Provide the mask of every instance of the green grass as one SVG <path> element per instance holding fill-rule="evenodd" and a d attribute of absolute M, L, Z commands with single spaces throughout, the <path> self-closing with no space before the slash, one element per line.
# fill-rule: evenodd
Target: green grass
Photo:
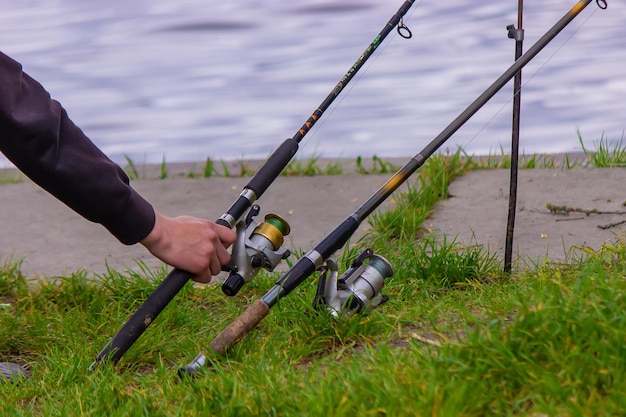
<path fill-rule="evenodd" d="M 279 302 L 265 319 L 223 358 L 212 357 L 213 365 L 194 380 L 178 380 L 176 370 L 200 352 L 207 353 L 208 342 L 274 283 L 277 275 L 261 274 L 232 298 L 224 296 L 218 286 L 186 286 L 116 366 L 106 365 L 91 373 L 86 370 L 96 354 L 162 280 L 167 271 L 144 268 L 141 273 L 112 270 L 96 279 L 83 271 L 48 282 L 31 283 L 21 274 L 19 261 L 9 260 L 0 267 L 0 361 L 15 361 L 28 367 L 32 378 L 15 385 L 0 385 L 0 401 L 3 415 L 185 416 L 189 415 L 362 416 L 598 416 L 623 414 L 626 364 L 626 242 L 621 240 L 596 250 L 575 251 L 565 264 L 546 262 L 504 277 L 500 261 L 479 246 L 464 247 L 422 229 L 422 221 L 438 200 L 446 197 L 449 183 L 475 166 L 460 150 L 453 154 L 441 154 L 429 159 L 403 193 L 395 193 L 390 210 L 372 216 L 372 233 L 339 255 L 338 263 L 345 267 L 366 244 L 391 261 L 395 271 L 383 290 L 390 300 L 369 314 L 336 319 L 311 307 L 316 284 L 312 277 Z"/>
<path fill-rule="evenodd" d="M 391 174 L 397 171 L 400 167 L 397 166 L 374 155 L 372 158 L 372 162 L 369 168 L 366 167 L 361 156 L 358 156 L 355 161 L 355 170 L 357 173 L 366 175 L 373 174 Z"/>
<path fill-rule="evenodd" d="M 585 145 L 580 132 L 577 132 L 578 141 L 586 158 L 585 162 L 571 158 L 567 152 L 561 159 L 549 154 L 520 155 L 518 165 L 520 169 L 571 169 L 587 165 L 598 168 L 626 166 L 626 147 L 623 143 L 623 137 L 618 141 L 610 140 L 602 135 L 599 140 L 593 142 L 593 148 L 589 148 Z M 256 166 L 251 166 L 243 159 L 236 160 L 234 164 L 223 160 L 218 161 L 208 156 L 201 164 L 194 163 L 182 176 L 189 178 L 232 177 L 251 177 L 256 171 Z M 305 159 L 295 159 L 289 162 L 280 175 L 289 176 L 343 175 L 347 169 L 339 162 L 322 162 L 319 155 Z M 144 164 L 138 165 L 130 156 L 124 155 L 125 164 L 123 168 L 131 180 L 150 179 L 165 179 L 180 175 L 173 174 L 167 164 L 164 155 L 154 175 Z M 472 169 L 509 169 L 511 165 L 511 157 L 501 145 L 499 152 L 489 152 L 486 156 L 476 157 L 468 154 L 460 148 L 458 152 L 467 160 L 471 161 Z M 363 157 L 357 156 L 354 161 L 353 171 L 363 175 L 378 174 L 392 174 L 400 168 L 389 161 L 374 155 L 371 162 L 366 163 Z M 0 173 L 0 184 L 23 182 L 24 176 L 14 169 L 2 169 Z M 199 164 L 200 170 L 196 171 Z"/>
<path fill-rule="evenodd" d="M 567 152 L 561 157 L 549 154 L 533 154 L 529 155 L 521 154 L 518 159 L 518 168 L 523 169 L 571 169 L 579 167 L 588 166 L 599 168 L 606 167 L 617 167 L 626 166 L 626 148 L 623 143 L 623 137 L 618 141 L 610 141 L 602 135 L 598 141 L 593 142 L 593 148 L 589 148 L 585 145 L 580 132 L 576 132 L 585 161 L 573 158 Z M 231 163 L 223 160 L 217 161 L 208 156 L 197 173 L 197 164 L 192 164 L 191 168 L 183 176 L 190 178 L 231 177 L 249 177 L 255 174 L 257 166 L 252 166 L 242 158 Z M 286 176 L 343 175 L 347 167 L 338 162 L 327 162 L 322 160 L 320 154 L 309 158 L 291 160 L 280 174 Z M 486 155 L 478 157 L 468 154 L 462 149 L 458 149 L 455 153 L 459 158 L 463 158 L 472 169 L 511 169 L 511 157 L 501 146 L 498 152 L 490 152 Z M 389 161 L 375 155 L 367 163 L 363 157 L 357 156 L 354 161 L 352 169 L 355 173 L 364 175 L 379 174 L 377 175 L 392 174 L 400 168 Z M 126 163 L 124 169 L 131 180 L 156 178 L 165 179 L 173 176 L 163 157 L 156 175 L 149 174 L 142 165 L 141 171 L 135 162 L 129 157 L 124 155 Z M 9 178 L 4 180 L 0 171 L 0 182 L 14 182 Z M 442 155 L 450 155 L 449 151 Z"/>
<path fill-rule="evenodd" d="M 339 175 L 343 174 L 343 169 L 340 163 L 332 162 L 325 165 L 327 166 L 322 166 L 317 156 L 306 160 L 294 159 L 290 161 L 280 174 L 284 176 L 306 176 L 329 175 Z"/>
<path fill-rule="evenodd" d="M 168 170 L 165 159 L 165 156 L 163 156 L 162 161 L 160 165 L 160 170 L 159 179 L 164 179 L 168 178 Z"/>
<path fill-rule="evenodd" d="M 375 231 L 376 236 L 372 240 L 381 244 L 383 248 L 388 246 L 390 240 L 396 240 L 412 242 L 421 232 L 421 226 L 432 210 L 437 202 L 448 197 L 448 186 L 454 178 L 463 174 L 473 167 L 473 160 L 463 156 L 460 150 L 453 154 L 434 154 L 416 173 L 417 180 L 408 180 L 407 189 L 394 194 L 392 200 L 392 207 L 383 211 L 378 211 L 371 215 L 368 221 L 370 225 Z"/>
<path fill-rule="evenodd" d="M 518 158 L 518 169 L 571 169 L 583 166 L 583 162 L 575 159 L 572 159 L 568 153 L 565 153 L 561 161 L 553 155 L 547 154 L 535 154 L 527 155 L 522 153 Z M 463 151 L 461 151 L 466 158 L 471 158 L 473 163 L 473 169 L 510 169 L 512 164 L 512 159 L 510 154 L 506 153 L 501 146 L 499 153 L 489 152 L 486 156 L 476 157 L 468 155 Z"/>
<path fill-rule="evenodd" d="M 126 162 L 124 169 L 130 180 L 137 180 L 141 178 L 141 176 L 138 169 L 136 164 L 135 163 L 129 156 L 125 155 L 124 154 L 124 158 Z"/>
<path fill-rule="evenodd" d="M 612 141 L 602 135 L 598 141 L 594 142 L 594 150 L 590 150 L 585 147 L 582 137 L 579 131 L 577 133 L 580 145 L 591 166 L 597 168 L 618 167 L 622 167 L 626 166 L 626 148 L 623 143 L 623 134 L 619 141 Z"/>
<path fill-rule="evenodd" d="M 15 169 L 11 169 L 7 168 L 8 169 L 0 169 L 0 184 L 9 184 L 20 183 L 24 181 L 24 175 L 20 172 Z"/>
<path fill-rule="evenodd" d="M 269 316 L 226 356 L 193 380 L 177 381 L 176 367 L 189 361 L 232 319 L 274 282 L 269 276 L 259 277 L 236 298 L 225 298 L 217 287 L 184 289 L 117 366 L 104 366 L 92 373 L 86 371 L 93 357 L 162 278 L 161 273 L 152 276 L 110 273 L 95 284 L 83 272 L 28 291 L 18 268 L 5 265 L 1 272 L 2 296 L 14 301 L 0 310 L 0 359 L 19 361 L 29 366 L 32 378 L 17 385 L 3 385 L 0 394 L 4 415 L 168 415 L 279 415 L 283 416 L 422 415 L 448 416 L 525 415 L 621 415 L 625 402 L 626 343 L 624 329 L 626 325 L 626 249 L 622 242 L 566 264 L 545 264 L 504 281 L 484 259 L 470 267 L 460 269 L 455 263 L 469 264 L 482 256 L 476 251 L 465 260 L 462 249 L 438 248 L 428 267 L 430 254 L 410 246 L 389 257 L 397 271 L 384 290 L 391 300 L 368 315 L 335 320 L 310 308 L 315 283 L 309 281 L 273 308 Z M 458 277 L 453 283 L 441 279 L 453 273 Z"/>

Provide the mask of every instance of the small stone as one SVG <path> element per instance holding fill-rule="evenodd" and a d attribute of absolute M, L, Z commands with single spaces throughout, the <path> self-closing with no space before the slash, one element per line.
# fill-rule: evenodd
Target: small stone
<path fill-rule="evenodd" d="M 17 382 L 21 379 L 28 379 L 28 373 L 25 368 L 15 363 L 7 362 L 0 362 L 0 382 L 11 383 Z"/>

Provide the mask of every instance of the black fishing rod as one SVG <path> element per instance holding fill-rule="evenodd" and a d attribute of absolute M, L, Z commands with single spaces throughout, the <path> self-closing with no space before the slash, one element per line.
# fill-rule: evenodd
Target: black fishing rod
<path fill-rule="evenodd" d="M 282 246 L 283 236 L 289 234 L 289 225 L 279 216 L 269 215 L 265 223 L 258 225 L 251 220 L 258 212 L 258 206 L 252 206 L 276 179 L 297 152 L 300 142 L 344 89 L 391 31 L 396 28 L 399 35 L 407 39 L 412 36 L 411 31 L 403 22 L 403 18 L 413 4 L 415 0 L 406 0 L 381 31 L 319 106 L 311 115 L 293 137 L 284 141 L 272 154 L 255 174 L 232 205 L 215 223 L 232 228 L 237 227 L 238 239 L 234 245 L 230 264 L 227 268 L 230 274 L 223 284 L 222 289 L 225 294 L 231 296 L 236 294 L 258 271 L 260 267 L 271 270 L 290 253 L 284 248 L 276 249 Z M 176 295 L 194 275 L 185 271 L 174 269 L 135 312 L 97 356 L 90 367 L 91 371 L 100 363 L 106 360 L 117 362 Z M 256 252 L 253 256 L 249 254 L 248 248 Z M 248 211 L 246 221 L 240 221 Z"/>
<path fill-rule="evenodd" d="M 593 0 L 581 0 L 488 88 L 432 141 L 395 174 L 372 196 L 358 209 L 348 217 L 320 242 L 316 247 L 301 258 L 276 283 L 263 297 L 252 304 L 217 336 L 210 344 L 211 350 L 218 355 L 222 355 L 249 332 L 265 317 L 269 314 L 269 310 L 282 298 L 286 296 L 325 263 L 332 254 L 343 247 L 358 228 L 361 222 L 401 185 L 439 148 L 532 59 Z M 200 368 L 206 365 L 208 358 L 201 353 L 188 365 L 179 370 L 179 376 L 195 374 Z M 595 0 L 599 7 L 605 9 L 607 5 L 606 0 Z"/>

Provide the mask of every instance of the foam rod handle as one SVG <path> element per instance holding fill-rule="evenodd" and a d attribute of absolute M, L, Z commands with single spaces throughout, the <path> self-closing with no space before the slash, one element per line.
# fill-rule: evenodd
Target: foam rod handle
<path fill-rule="evenodd" d="M 102 350 L 96 358 L 95 362 L 90 367 L 90 371 L 108 359 L 115 364 L 144 332 L 174 297 L 194 275 L 188 272 L 177 269 L 173 269 L 168 275 L 132 316 L 128 320 L 106 346 Z"/>
<path fill-rule="evenodd" d="M 246 186 L 249 189 L 255 192 L 257 198 L 261 196 L 285 168 L 296 153 L 299 146 L 297 141 L 292 138 L 286 140 L 279 146 L 259 169 Z"/>
<path fill-rule="evenodd" d="M 220 355 L 224 355 L 229 347 L 233 346 L 255 327 L 261 320 L 269 314 L 270 307 L 261 299 L 257 300 L 219 334 L 211 343 L 211 347 L 214 352 Z"/>

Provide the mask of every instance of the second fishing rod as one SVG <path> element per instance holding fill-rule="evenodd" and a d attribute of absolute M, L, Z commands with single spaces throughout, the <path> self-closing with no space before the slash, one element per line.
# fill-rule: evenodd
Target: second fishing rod
<path fill-rule="evenodd" d="M 263 320 L 268 315 L 271 308 L 282 298 L 288 295 L 317 270 L 335 268 L 328 260 L 334 253 L 342 248 L 356 231 L 361 223 L 412 175 L 436 151 L 504 86 L 578 15 L 594 0 L 580 0 L 525 53 L 496 80 L 434 139 L 395 174 L 373 195 L 359 208 L 342 222 L 315 247 L 296 262 L 262 298 L 258 299 L 220 333 L 210 344 L 210 350 L 217 355 L 223 355 Z M 209 363 L 211 359 L 203 354 L 199 354 L 192 362 L 179 370 L 179 376 L 192 376 Z M 378 264 L 374 269 L 378 269 L 380 273 L 375 278 L 378 282 L 383 275 L 391 276 L 391 267 L 382 259 L 376 259 L 370 254 L 364 254 Z M 606 0 L 595 0 L 599 7 L 605 9 L 607 5 Z M 370 294 L 374 294 L 382 285 L 370 285 Z M 369 285 L 373 279 L 367 279 Z"/>
<path fill-rule="evenodd" d="M 286 221 L 279 216 L 272 214 L 266 216 L 265 222 L 258 224 L 253 219 L 261 210 L 254 204 L 277 178 L 297 152 L 301 141 L 394 28 L 402 38 L 411 38 L 411 32 L 403 22 L 403 18 L 413 4 L 415 0 L 406 0 L 324 100 L 305 122 L 292 138 L 285 140 L 272 154 L 254 175 L 231 206 L 215 223 L 237 230 L 237 240 L 232 248 L 231 262 L 226 269 L 230 274 L 221 287 L 225 294 L 231 296 L 237 294 L 244 284 L 253 278 L 261 268 L 272 271 L 280 261 L 289 255 L 289 251 L 283 247 L 283 237 L 291 231 Z M 90 370 L 106 360 L 117 362 L 182 288 L 193 278 L 193 274 L 175 268 L 168 275 L 99 353 L 91 365 Z"/>

